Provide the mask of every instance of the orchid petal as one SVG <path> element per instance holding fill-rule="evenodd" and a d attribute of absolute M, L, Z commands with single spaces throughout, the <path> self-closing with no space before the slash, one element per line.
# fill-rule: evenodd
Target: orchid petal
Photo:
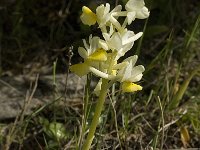
<path fill-rule="evenodd" d="M 87 55 L 87 51 L 82 47 L 79 47 L 78 50 L 79 55 L 83 58 L 86 59 L 88 54 Z"/>
<path fill-rule="evenodd" d="M 89 73 L 89 66 L 85 63 L 80 63 L 82 64 L 77 64 L 70 66 L 70 71 L 75 73 L 76 74 L 80 77 L 81 77 Z"/>
<path fill-rule="evenodd" d="M 82 10 L 83 12 L 81 16 L 80 17 L 80 18 L 83 23 L 83 24 L 88 25 L 90 26 L 95 24 L 97 19 L 96 14 L 91 11 L 88 7 L 84 6 L 83 5 Z"/>
<path fill-rule="evenodd" d="M 122 85 L 122 92 L 134 92 L 140 90 L 142 90 L 142 86 L 136 84 L 131 82 L 123 82 Z"/>
<path fill-rule="evenodd" d="M 97 50 L 87 58 L 90 60 L 93 61 L 106 61 L 107 59 L 107 52 L 103 49 L 99 49 Z"/>

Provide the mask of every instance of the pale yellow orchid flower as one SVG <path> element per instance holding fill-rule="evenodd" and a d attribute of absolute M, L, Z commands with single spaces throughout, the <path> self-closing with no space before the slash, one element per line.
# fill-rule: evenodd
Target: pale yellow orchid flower
<path fill-rule="evenodd" d="M 129 0 L 125 6 L 125 8 L 127 11 L 127 18 L 128 24 L 131 24 L 135 19 L 136 18 L 140 19 L 144 19 L 148 17 L 150 13 L 148 10 L 147 6 L 146 8 L 145 5 L 144 0 Z"/>
<path fill-rule="evenodd" d="M 138 85 L 134 83 L 140 81 L 143 75 L 142 73 L 143 73 L 145 69 L 144 68 L 142 65 L 135 66 L 135 64 L 137 60 L 138 56 L 136 55 L 129 57 L 122 62 L 128 62 L 128 65 L 127 65 L 123 68 L 120 70 L 119 71 L 117 75 L 118 79 L 118 81 L 122 83 L 122 91 L 125 92 L 136 92 L 134 91 L 142 90 L 142 87 L 139 85 Z"/>

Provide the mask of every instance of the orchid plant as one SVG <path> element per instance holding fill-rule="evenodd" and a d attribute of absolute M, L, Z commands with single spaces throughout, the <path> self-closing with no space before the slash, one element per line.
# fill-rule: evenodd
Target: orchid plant
<path fill-rule="evenodd" d="M 101 5 L 96 8 L 96 13 L 92 12 L 88 7 L 84 6 L 82 8 L 82 14 L 80 18 L 83 24 L 91 26 L 97 23 L 99 28 L 101 29 L 103 39 L 97 36 L 89 35 L 89 42 L 87 43 L 85 39 L 83 41 L 84 47 L 79 47 L 78 50 L 79 55 L 84 59 L 83 63 L 77 64 L 70 66 L 70 70 L 76 74 L 81 77 L 86 75 L 91 72 L 95 75 L 100 78 L 99 82 L 94 90 L 95 93 L 99 98 L 96 105 L 95 111 L 92 122 L 90 126 L 88 135 L 86 140 L 83 146 L 83 150 L 88 150 L 90 147 L 93 140 L 95 131 L 99 121 L 99 119 L 108 90 L 114 82 L 120 82 L 121 86 L 122 92 L 134 92 L 142 90 L 142 86 L 137 84 L 141 79 L 145 70 L 142 65 L 135 66 L 138 56 L 136 55 L 127 58 L 119 63 L 118 59 L 126 54 L 133 46 L 135 41 L 141 37 L 143 33 L 141 32 L 135 34 L 134 32 L 127 29 L 126 26 L 131 24 L 135 19 L 146 19 L 149 15 L 149 11 L 145 5 L 144 0 L 129 0 L 125 6 L 124 12 L 121 5 L 116 6 L 113 10 L 110 10 L 110 4 L 106 3 Z M 118 20 L 119 16 L 124 18 L 124 22 L 121 24 Z"/>

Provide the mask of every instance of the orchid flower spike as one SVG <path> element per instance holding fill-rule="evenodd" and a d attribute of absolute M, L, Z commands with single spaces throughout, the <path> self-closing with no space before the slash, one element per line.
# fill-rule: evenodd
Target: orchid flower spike
<path fill-rule="evenodd" d="M 83 59 L 84 59 L 83 63 L 77 64 L 70 66 L 70 70 L 81 77 L 89 73 L 90 72 L 100 78 L 99 81 L 94 90 L 94 92 L 99 98 L 97 102 L 95 110 L 93 119 L 85 142 L 83 145 L 83 150 L 89 150 L 95 135 L 95 130 L 96 130 L 106 97 L 110 87 L 117 81 L 121 83 L 122 92 L 133 92 L 137 91 L 142 90 L 142 86 L 135 83 L 140 81 L 143 75 L 145 68 L 141 65 L 135 66 L 138 56 L 136 55 L 127 58 L 119 64 L 118 59 L 123 56 L 133 47 L 135 41 L 141 37 L 143 33 L 141 32 L 136 34 L 126 28 L 127 24 L 131 24 L 136 18 L 141 19 L 146 19 L 149 15 L 149 10 L 145 7 L 144 0 L 128 0 L 125 6 L 126 11 L 122 11 L 122 6 L 120 5 L 116 6 L 113 10 L 110 10 L 110 4 L 106 3 L 101 5 L 96 8 L 96 13 L 93 13 L 88 7 L 84 6 L 82 9 L 83 12 L 80 18 L 83 23 L 90 26 L 95 24 L 96 22 L 101 30 L 104 39 L 100 39 L 99 37 L 95 36 L 94 37 L 90 36 L 89 39 L 89 44 L 83 39 L 84 47 L 78 47 L 78 52 Z M 118 22 L 118 17 L 125 17 L 124 21 L 122 25 Z"/>

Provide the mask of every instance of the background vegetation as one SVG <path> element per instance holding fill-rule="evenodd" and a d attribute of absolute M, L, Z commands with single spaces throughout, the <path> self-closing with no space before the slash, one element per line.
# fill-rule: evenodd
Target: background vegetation
<path fill-rule="evenodd" d="M 128 27 L 136 32 L 143 30 L 144 36 L 135 45 L 129 54 L 139 54 L 139 64 L 143 64 L 146 69 L 142 83 L 144 90 L 138 93 L 121 95 L 117 93 L 109 98 L 102 116 L 102 120 L 96 134 L 94 149 L 143 149 L 152 147 L 160 149 L 200 147 L 200 56 L 200 2 L 197 0 L 145 0 L 146 4 L 151 12 L 150 17 L 146 20 L 138 20 Z M 73 55 L 71 64 L 82 61 L 77 54 L 77 49 L 82 43 L 82 38 L 87 38 L 90 34 L 99 35 L 98 28 L 92 26 L 92 28 L 82 25 L 79 18 L 82 6 L 86 5 L 94 10 L 100 4 L 106 2 L 101 0 L 90 0 L 86 1 L 74 0 L 62 0 L 58 1 L 52 0 L 5 0 L 0 2 L 0 76 L 31 75 L 36 73 L 45 74 L 52 74 L 52 70 L 53 62 L 57 61 L 56 69 L 58 73 L 66 73 L 68 69 L 70 55 L 69 50 L 73 44 Z M 78 148 L 78 143 L 81 143 L 80 132 L 81 124 L 81 116 L 69 111 L 63 112 L 59 112 L 59 107 L 54 103 L 56 109 L 51 105 L 47 105 L 38 111 L 34 118 L 31 116 L 26 116 L 21 123 L 12 124 L 13 120 L 6 121 L 6 125 L 10 125 L 24 133 L 8 131 L 9 138 L 1 135 L 0 139 L 2 147 L 9 147 L 12 149 L 31 149 L 31 144 L 36 147 L 32 149 L 73 149 Z M 32 137 L 23 138 L 33 131 L 28 130 L 39 125 L 42 127 L 42 131 Z M 126 0 L 107 1 L 114 7 L 116 3 L 124 5 Z M 89 100 L 88 105 L 92 102 L 96 102 L 94 96 L 88 92 L 87 96 Z M 90 122 L 92 110 L 86 112 Z M 83 114 L 82 108 L 78 108 L 78 113 Z M 70 115 L 67 121 L 63 118 Z M 57 133 L 58 131 L 62 133 L 60 137 Z M 90 90 L 86 86 L 86 92 Z"/>

